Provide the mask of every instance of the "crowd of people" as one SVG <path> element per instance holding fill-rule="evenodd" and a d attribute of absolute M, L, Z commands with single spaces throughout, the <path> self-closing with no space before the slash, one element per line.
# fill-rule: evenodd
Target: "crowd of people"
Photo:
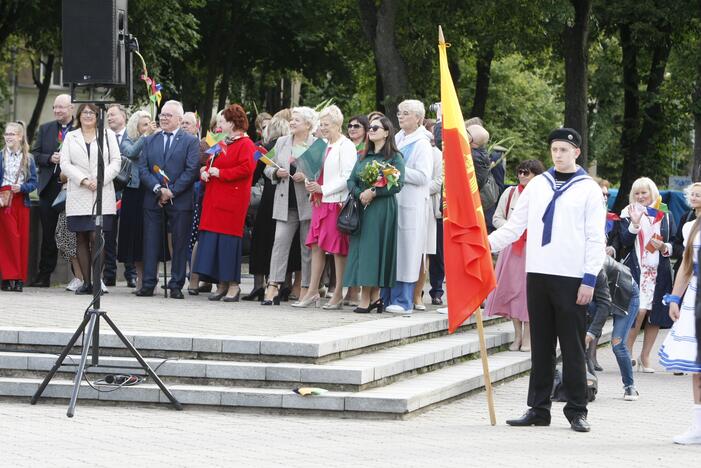
<path fill-rule="evenodd" d="M 129 112 L 119 104 L 108 106 L 104 138 L 98 135 L 99 108 L 92 104 L 73 105 L 68 95 L 59 95 L 53 105 L 55 120 L 42 125 L 30 151 L 22 123 L 6 124 L 0 172 L 0 273 L 3 291 L 21 292 L 27 279 L 30 192 L 38 191 L 42 232 L 39 271 L 30 286 L 49 287 L 59 251 L 70 263 L 75 278 L 65 288 L 78 294 L 92 294 L 96 287 L 104 292 L 116 282 L 117 261 L 123 263 L 126 282 L 136 296 L 153 296 L 159 283 L 159 262 L 171 261 L 170 276 L 163 286 L 174 300 L 192 296 L 208 293 L 208 301 L 258 301 L 265 307 L 288 301 L 296 308 L 321 307 L 331 310 L 351 306 L 356 313 L 387 312 L 406 314 L 425 309 L 423 290 L 428 278 L 432 305 L 444 303 L 441 124 L 426 118 L 424 105 L 418 100 L 405 100 L 398 105 L 398 129 L 380 112 L 346 118 L 335 104 L 318 111 L 301 106 L 255 117 L 255 131 L 249 131 L 249 117 L 241 104 L 231 104 L 216 114 L 209 127 L 223 138 L 218 152 L 203 135 L 195 113 L 185 112 L 181 103 L 167 100 L 155 122 L 147 111 Z M 466 122 L 478 185 L 490 228 L 489 242 L 496 259 L 497 287 L 485 301 L 486 314 L 504 316 L 513 322 L 515 338 L 509 350 L 532 353 L 527 414 L 507 422 L 514 426 L 549 425 L 557 341 L 562 349 L 565 414 L 575 431 L 588 432 L 586 366 L 600 370 L 594 353 L 606 319 L 613 315 L 612 349 L 621 373 L 624 400 L 638 400 L 633 369 L 652 374 L 651 354 L 660 329 L 672 328 L 659 351 L 660 363 L 669 371 L 694 373 L 694 422 L 688 432 L 674 439 L 679 443 L 701 443 L 701 366 L 698 362 L 694 312 L 701 228 L 701 182 L 686 190 L 690 209 L 678 227 L 662 205 L 658 188 L 649 177 L 636 180 L 621 214 L 607 213 L 608 181 L 592 178 L 576 163 L 582 139 L 574 129 L 556 128 L 548 138 L 553 167 L 547 170 L 539 160 L 521 161 L 517 168 L 517 185 L 505 188 L 503 155 L 487 149 L 489 134 L 480 118 Z M 104 161 L 103 218 L 104 244 L 94 236 L 98 158 Z M 338 225 L 343 209 L 356 203 L 360 224 L 350 231 Z M 92 258 L 101 249 L 106 259 L 101 284 L 92 284 Z M 253 289 L 243 293 L 240 287 L 244 250 L 248 250 Z M 634 343 L 641 327 L 644 335 L 641 352 L 632 360 Z M 125 170 L 128 181 L 123 188 L 112 183 Z M 318 168 L 309 162 L 316 151 L 320 156 Z"/>

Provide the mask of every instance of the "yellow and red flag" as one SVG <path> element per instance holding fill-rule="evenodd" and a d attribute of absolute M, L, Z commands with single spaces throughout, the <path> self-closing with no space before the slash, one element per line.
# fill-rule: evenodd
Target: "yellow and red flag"
<path fill-rule="evenodd" d="M 465 125 L 458 99 L 448 66 L 446 44 L 439 26 L 439 49 L 443 145 L 444 179 L 443 193 L 444 259 L 448 300 L 449 332 L 453 332 L 479 307 L 496 284 L 483 210 Z"/>

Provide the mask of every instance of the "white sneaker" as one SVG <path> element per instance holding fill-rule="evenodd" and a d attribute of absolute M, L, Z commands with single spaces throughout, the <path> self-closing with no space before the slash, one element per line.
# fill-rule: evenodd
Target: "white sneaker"
<path fill-rule="evenodd" d="M 673 442 L 677 444 L 687 445 L 696 444 L 701 444 L 701 428 L 692 426 L 688 431 L 680 435 L 678 435 L 673 438 Z"/>
<path fill-rule="evenodd" d="M 448 308 L 446 307 L 440 307 L 435 310 L 436 313 L 443 314 L 448 314 Z"/>
<path fill-rule="evenodd" d="M 74 292 L 83 285 L 83 281 L 78 278 L 74 277 L 69 283 L 65 289 L 66 291 L 70 291 Z"/>
<path fill-rule="evenodd" d="M 109 292 L 106 286 L 102 280 L 101 283 L 101 289 L 103 294 L 108 294 Z"/>
<path fill-rule="evenodd" d="M 418 304 L 414 304 L 413 306 L 414 310 L 423 311 L 424 311 L 426 310 L 426 306 L 422 303 Z"/>
<path fill-rule="evenodd" d="M 401 314 L 408 315 L 412 313 L 411 309 L 408 311 L 402 308 L 401 306 L 397 305 L 391 305 L 385 308 L 386 313 L 387 312 L 397 314 Z"/>

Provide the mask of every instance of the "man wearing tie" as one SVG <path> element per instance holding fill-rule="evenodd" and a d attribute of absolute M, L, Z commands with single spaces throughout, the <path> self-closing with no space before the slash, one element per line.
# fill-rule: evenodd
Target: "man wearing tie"
<path fill-rule="evenodd" d="M 55 238 L 55 232 L 59 214 L 52 206 L 55 199 L 62 189 L 59 177 L 61 170 L 59 166 L 59 153 L 63 139 L 72 128 L 73 116 L 73 107 L 70 96 L 66 94 L 61 94 L 55 98 L 53 106 L 53 113 L 56 120 L 41 125 L 31 151 L 39 170 L 38 184 L 37 189 L 40 200 L 40 218 L 42 229 L 42 238 L 39 271 L 30 285 L 34 287 L 50 287 L 50 277 L 56 266 L 58 253 Z"/>
<path fill-rule="evenodd" d="M 177 101 L 168 101 L 163 106 L 159 117 L 159 121 L 162 132 L 149 136 L 143 148 L 139 166 L 140 181 L 153 196 L 147 195 L 144 201 L 144 270 L 143 287 L 137 291 L 136 296 L 152 296 L 157 282 L 158 259 L 163 245 L 163 233 L 162 226 L 164 211 L 171 229 L 173 248 L 170 280 L 167 286 L 171 292 L 171 297 L 175 299 L 183 299 L 182 289 L 184 285 L 186 264 L 188 255 L 188 242 L 191 229 L 193 210 L 193 185 L 199 174 L 199 142 L 197 138 L 179 129 L 184 113 L 182 104 Z M 161 174 L 155 173 L 154 166 L 159 166 Z"/>

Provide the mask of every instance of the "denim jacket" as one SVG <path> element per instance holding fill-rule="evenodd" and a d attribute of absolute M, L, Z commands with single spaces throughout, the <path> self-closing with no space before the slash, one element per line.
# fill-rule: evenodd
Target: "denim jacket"
<path fill-rule="evenodd" d="M 20 192 L 24 194 L 24 204 L 26 207 L 30 207 L 30 201 L 29 194 L 34 191 L 37 187 L 38 181 L 36 165 L 33 157 L 29 157 L 29 176 L 25 178 L 24 183 L 20 185 Z M 4 158 L 0 157 L 0 184 L 4 176 Z"/>
<path fill-rule="evenodd" d="M 139 137 L 134 143 L 125 132 L 120 144 L 120 150 L 123 155 L 132 161 L 131 172 L 131 178 L 127 186 L 129 188 L 139 188 L 140 184 L 140 178 L 138 166 L 138 161 L 140 157 L 142 149 L 146 140 L 144 136 Z"/>

